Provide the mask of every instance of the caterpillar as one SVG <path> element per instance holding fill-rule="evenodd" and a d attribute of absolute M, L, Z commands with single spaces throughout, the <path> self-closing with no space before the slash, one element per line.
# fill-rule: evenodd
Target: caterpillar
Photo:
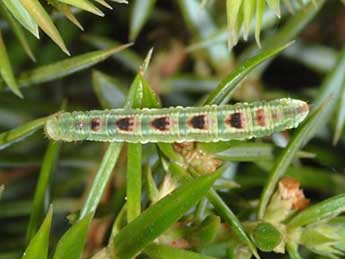
<path fill-rule="evenodd" d="M 176 107 L 157 109 L 121 109 L 99 110 L 80 112 L 59 112 L 49 117 L 45 125 L 45 130 L 49 138 L 59 141 L 80 141 L 85 140 L 96 141 L 141 143 L 154 142 L 189 142 L 193 141 L 206 142 L 224 141 L 234 139 L 246 139 L 270 135 L 275 132 L 297 127 L 306 117 L 309 111 L 309 107 L 307 103 L 298 99 L 285 98 L 276 100 L 247 103 L 238 103 L 234 105 L 214 105 L 199 107 Z"/>

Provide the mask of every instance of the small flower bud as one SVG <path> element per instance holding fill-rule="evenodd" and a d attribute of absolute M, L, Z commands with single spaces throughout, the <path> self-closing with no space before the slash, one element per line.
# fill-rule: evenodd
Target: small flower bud
<path fill-rule="evenodd" d="M 258 248 L 262 251 L 266 252 L 270 252 L 274 250 L 281 242 L 282 239 L 281 234 L 272 224 L 266 222 L 264 223 L 259 223 L 255 228 L 252 234 L 254 240 Z"/>

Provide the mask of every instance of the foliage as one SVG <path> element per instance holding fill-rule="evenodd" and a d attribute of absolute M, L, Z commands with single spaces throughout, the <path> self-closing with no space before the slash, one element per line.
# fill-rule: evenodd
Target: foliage
<path fill-rule="evenodd" d="M 345 151 L 345 76 L 344 1 L 304 0 L 238 0 L 216 1 L 183 0 L 171 1 L 139 0 L 128 1 L 117 0 L 4 0 L 0 2 L 0 220 L 0 258 L 63 258 L 72 259 L 171 258 L 204 259 L 227 258 L 322 258 L 342 258 L 345 254 L 345 195 L 345 165 L 343 155 Z M 261 139 L 208 143 L 143 144 L 78 142 L 65 143 L 48 140 L 42 129 L 48 117 L 58 111 L 122 108 L 126 109 L 171 106 L 210 105 L 288 97 L 308 100 L 312 112 L 298 129 L 280 133 Z"/>

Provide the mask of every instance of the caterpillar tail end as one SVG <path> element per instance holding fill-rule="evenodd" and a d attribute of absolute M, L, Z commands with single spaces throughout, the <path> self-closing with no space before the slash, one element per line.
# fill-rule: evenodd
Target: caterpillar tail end
<path fill-rule="evenodd" d="M 56 141 L 61 140 L 59 128 L 58 121 L 59 113 L 58 113 L 49 117 L 47 121 L 46 122 L 44 130 L 48 138 Z"/>

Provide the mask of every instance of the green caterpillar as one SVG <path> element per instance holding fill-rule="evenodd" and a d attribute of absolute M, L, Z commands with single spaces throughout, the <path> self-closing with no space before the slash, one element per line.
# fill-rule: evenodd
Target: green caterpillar
<path fill-rule="evenodd" d="M 55 140 L 70 141 L 80 141 L 85 140 L 96 141 L 141 143 L 154 142 L 185 142 L 189 141 L 208 142 L 224 141 L 234 139 L 243 139 L 266 136 L 279 131 L 297 127 L 306 117 L 310 109 L 306 102 L 294 99 L 285 98 L 265 102 L 243 103 L 232 105 L 193 107 L 175 107 L 159 109 L 137 109 L 127 110 L 123 109 L 101 110 L 68 113 L 62 112 L 52 115 L 46 122 L 45 129 L 48 137 Z"/>

